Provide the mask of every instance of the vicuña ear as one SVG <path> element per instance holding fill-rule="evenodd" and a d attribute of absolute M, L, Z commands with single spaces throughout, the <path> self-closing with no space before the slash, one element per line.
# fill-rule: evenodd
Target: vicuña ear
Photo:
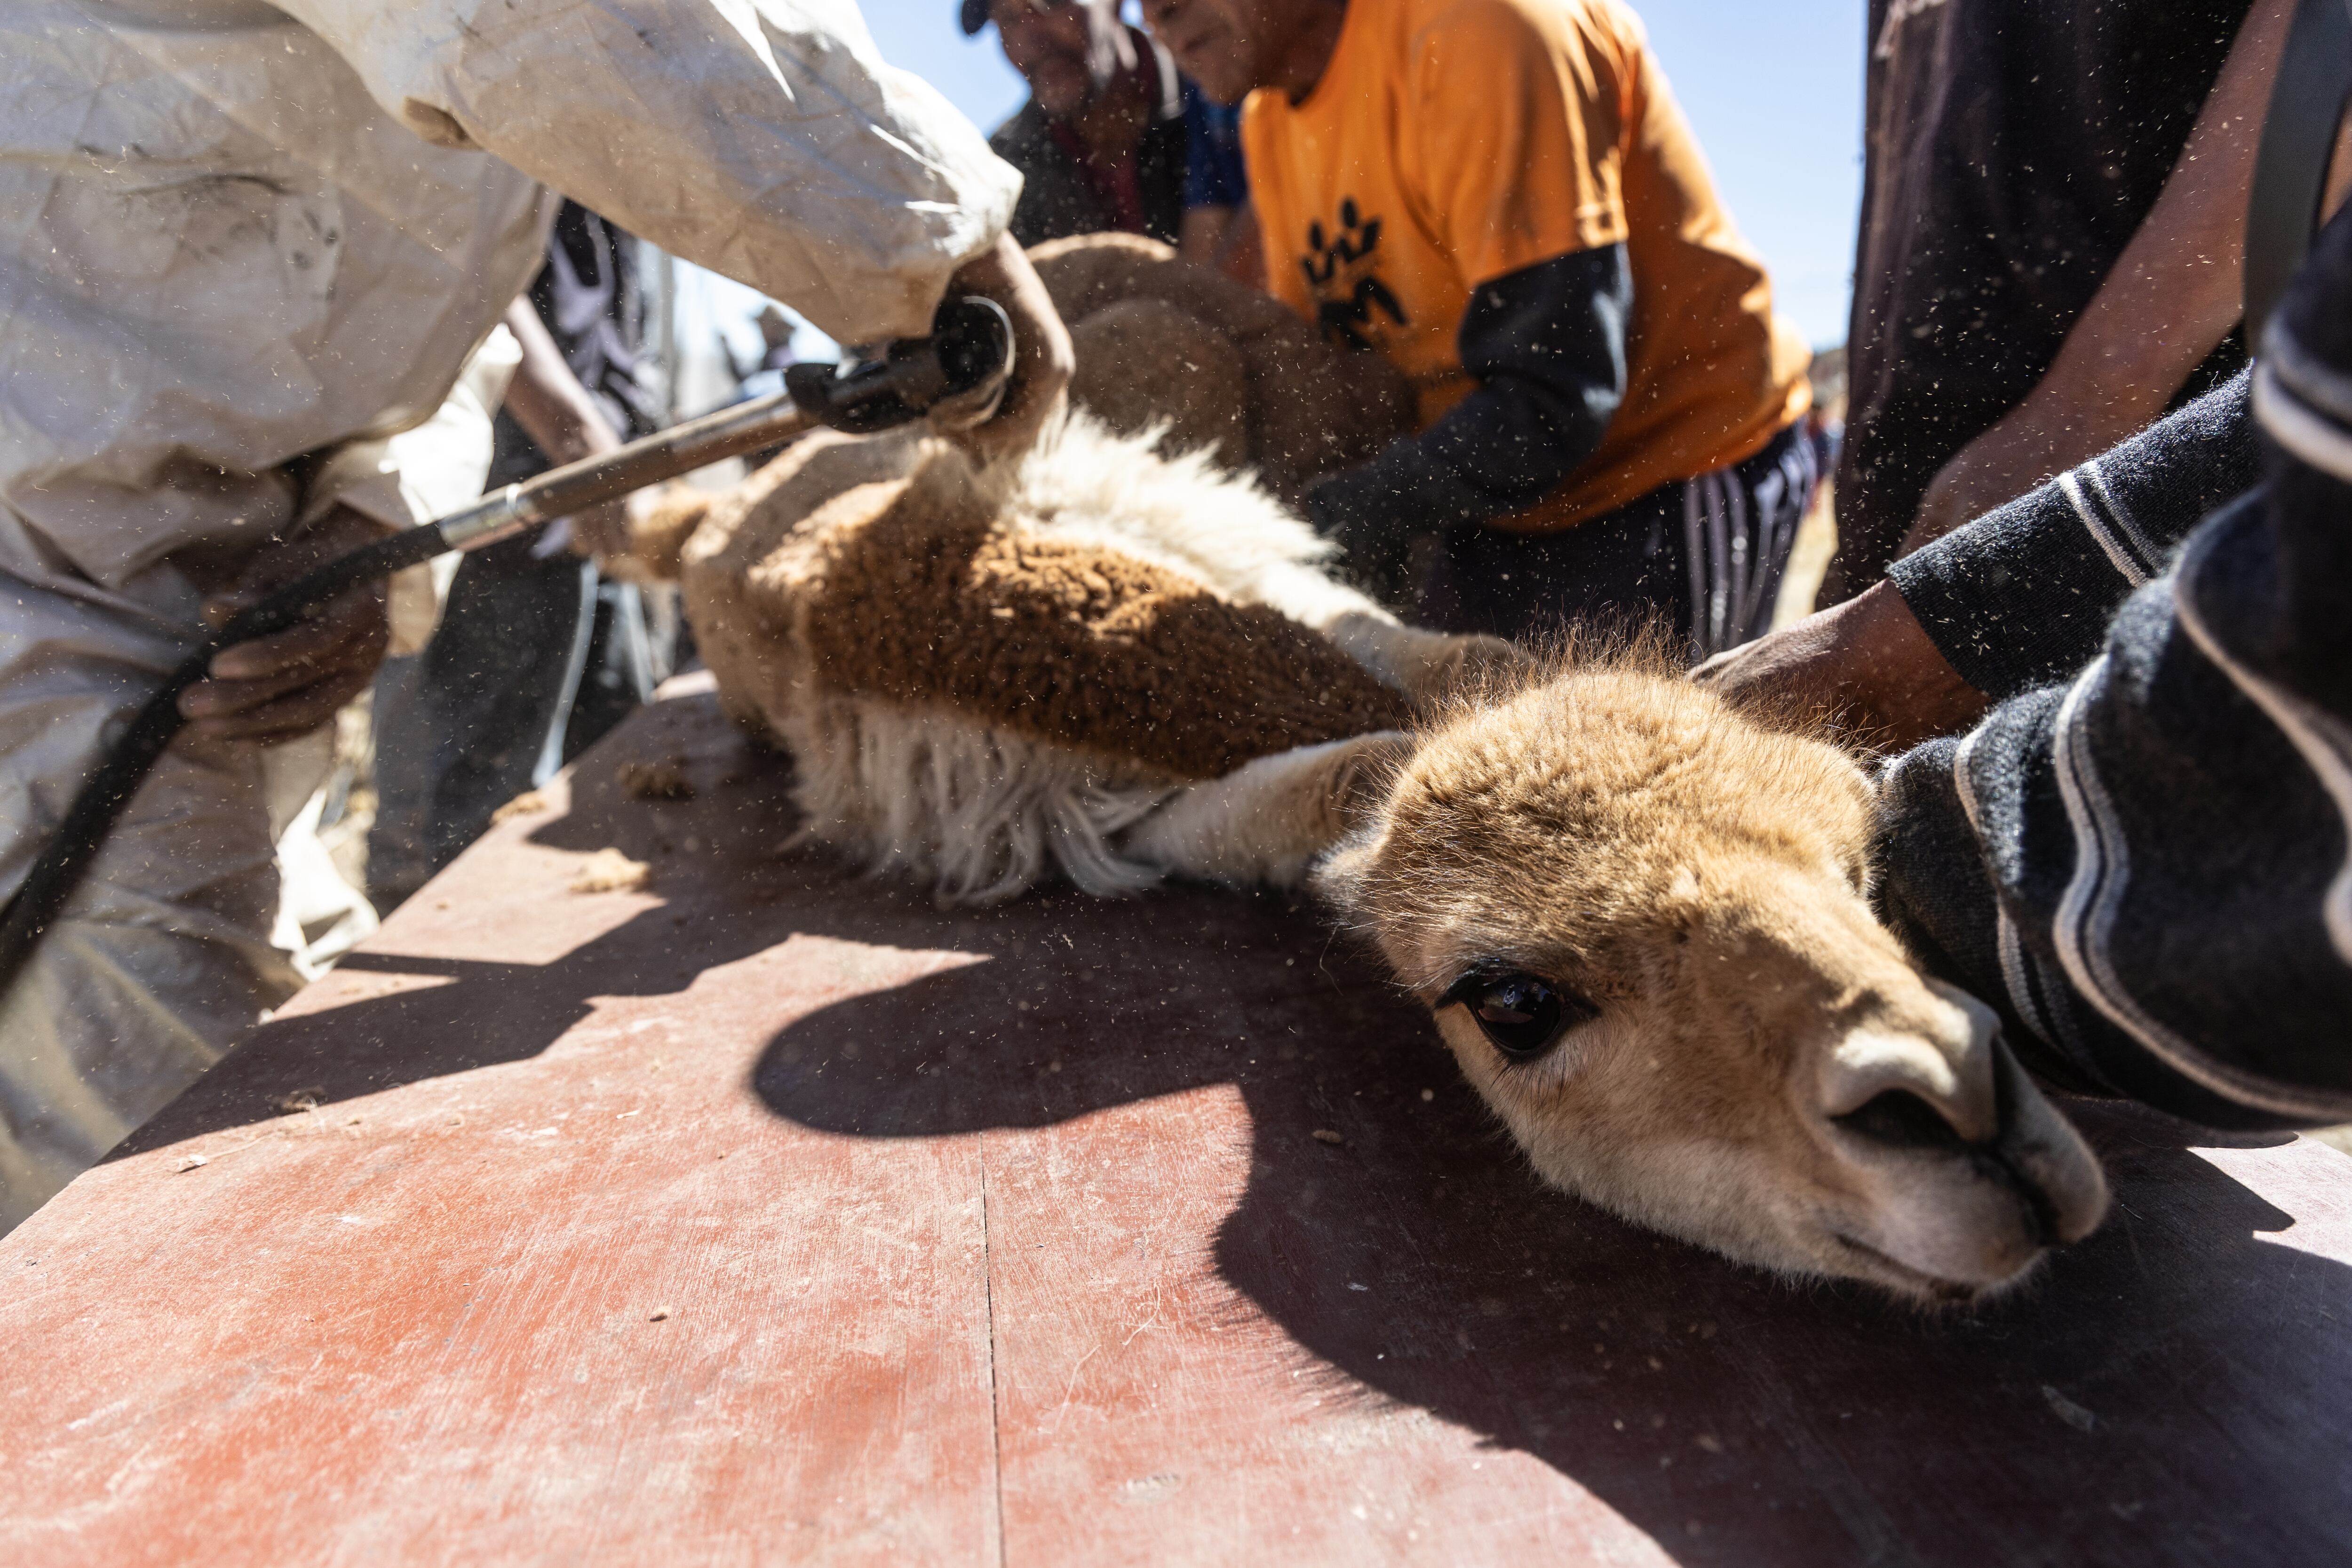
<path fill-rule="evenodd" d="M 1317 900 L 1337 912 L 1347 914 L 1361 910 L 1366 887 L 1386 837 L 1385 825 L 1375 823 L 1363 827 L 1328 850 L 1308 872 L 1308 889 Z"/>
<path fill-rule="evenodd" d="M 1346 745 L 1339 754 L 1339 764 L 1329 784 L 1330 799 L 1345 831 L 1351 833 L 1380 825 L 1398 773 L 1413 751 L 1413 742 L 1405 733 L 1391 731 L 1360 737 Z"/>

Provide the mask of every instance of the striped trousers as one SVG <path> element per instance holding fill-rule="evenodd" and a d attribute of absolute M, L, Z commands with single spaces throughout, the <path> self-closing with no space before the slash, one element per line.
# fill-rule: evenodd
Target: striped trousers
<path fill-rule="evenodd" d="M 1481 632 L 1537 645 L 1557 640 L 1577 625 L 1668 627 L 1694 662 L 1752 639 L 1769 628 L 1780 582 L 1801 522 L 1831 458 L 1828 439 L 1801 421 L 1738 464 L 1659 487 L 1617 510 L 1550 534 L 1525 534 L 1483 526 L 1456 526 L 1441 535 L 1422 573 L 1415 619 L 1448 632 Z"/>

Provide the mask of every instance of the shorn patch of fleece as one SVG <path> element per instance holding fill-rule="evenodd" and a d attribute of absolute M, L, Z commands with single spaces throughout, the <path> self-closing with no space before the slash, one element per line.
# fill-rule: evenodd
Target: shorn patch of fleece
<path fill-rule="evenodd" d="M 733 708 L 754 706 L 797 758 L 807 836 L 856 849 L 873 865 L 910 869 L 950 902 L 988 901 L 1022 892 L 1055 869 L 1095 893 L 1131 892 L 1159 880 L 1159 871 L 1118 854 L 1117 836 L 1185 784 L 1219 777 L 1259 756 L 1403 724 L 1409 704 L 1318 633 L 1271 606 L 1330 590 L 1318 565 L 1329 548 L 1254 485 L 1197 456 L 1167 459 L 1150 450 L 1154 432 L 1117 437 L 1075 414 L 1015 468 L 983 473 L 946 443 L 909 442 L 899 477 L 856 482 L 809 509 L 765 560 L 803 563 L 789 574 L 750 563 L 741 584 L 761 623 L 794 628 L 806 665 L 771 691 L 734 693 Z"/>

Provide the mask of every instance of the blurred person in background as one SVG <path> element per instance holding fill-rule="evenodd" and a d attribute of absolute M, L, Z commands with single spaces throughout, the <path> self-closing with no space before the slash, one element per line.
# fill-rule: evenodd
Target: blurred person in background
<path fill-rule="evenodd" d="M 757 363 L 748 371 L 739 372 L 739 381 L 760 372 L 780 372 L 798 362 L 793 347 L 794 324 L 783 310 L 772 302 L 762 307 L 754 322 L 761 337 L 761 353 Z M 731 352 L 722 340 L 722 349 L 731 360 Z"/>
<path fill-rule="evenodd" d="M 386 661 L 374 684 L 377 814 L 368 838 L 368 895 L 387 913 L 488 829 L 496 808 L 553 773 L 650 697 L 656 672 L 670 668 L 667 649 L 655 647 L 636 586 L 608 582 L 551 531 L 500 542 L 461 557 L 435 634 L 419 655 Z M 506 320 L 524 352 L 497 418 L 488 489 L 525 480 L 549 468 L 605 453 L 659 427 L 662 398 L 643 353 L 644 300 L 633 237 L 576 203 L 561 205 L 541 270 Z M 568 522 L 590 550 L 626 548 L 621 502 Z"/>
<path fill-rule="evenodd" d="M 1028 83 L 1032 97 L 991 139 L 992 148 L 1024 176 L 1012 231 L 1024 247 L 1078 234 L 1123 230 L 1176 245 L 1188 258 L 1233 268 L 1250 265 L 1251 227 L 1244 218 L 1248 195 L 1234 115 L 1209 103 L 1181 77 L 1167 50 L 1119 17 L 1119 0 L 961 0 L 959 25 L 971 37 L 993 20 L 1006 58 Z"/>
<path fill-rule="evenodd" d="M 1145 20 L 1185 71 L 1219 102 L 1237 103 L 1270 289 L 1339 342 L 1387 354 L 1416 384 L 1422 429 L 1309 491 L 1308 513 L 1368 584 L 1441 628 L 1545 641 L 1580 621 L 1664 619 L 1696 658 L 1746 640 L 1764 626 L 1823 454 L 1803 419 L 1810 404 L 1805 345 L 1773 311 L 1767 273 L 1717 201 L 1699 151 L 1633 13 L 1614 0 L 1144 0 Z"/>

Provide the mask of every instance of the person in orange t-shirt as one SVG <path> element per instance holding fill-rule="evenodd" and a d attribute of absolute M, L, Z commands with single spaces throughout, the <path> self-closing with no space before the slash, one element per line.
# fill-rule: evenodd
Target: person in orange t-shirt
<path fill-rule="evenodd" d="M 1765 630 L 1780 573 L 1824 457 L 1806 428 L 1808 351 L 1770 309 L 1769 279 L 1717 201 L 1703 159 L 1633 14 L 1616 0 L 1143 0 L 1146 22 L 1208 95 L 1244 107 L 1243 143 L 1266 252 L 1269 289 L 1340 342 L 1384 353 L 1416 384 L 1421 429 L 1311 491 L 1307 510 L 1366 580 L 1402 599 L 1414 563 L 1419 618 L 1444 628 L 1537 639 L 1591 616 L 1668 619 L 1700 658 Z"/>

